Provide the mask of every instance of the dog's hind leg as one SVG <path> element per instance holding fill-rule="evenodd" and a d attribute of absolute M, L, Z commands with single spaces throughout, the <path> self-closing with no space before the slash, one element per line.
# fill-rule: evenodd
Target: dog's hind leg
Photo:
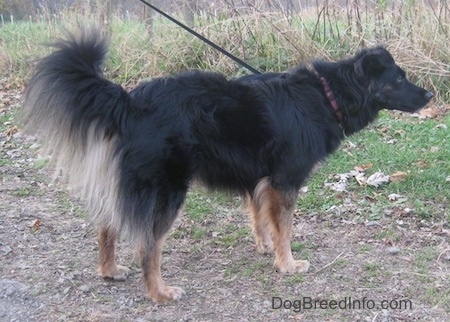
<path fill-rule="evenodd" d="M 272 229 L 272 223 L 270 219 L 267 215 L 270 212 L 260 209 L 261 205 L 261 200 L 257 204 L 254 200 L 250 195 L 247 195 L 246 200 L 246 204 L 247 208 L 252 221 L 252 230 L 255 238 L 256 248 L 259 253 L 264 254 L 269 253 L 273 253 L 274 249 L 271 233 Z"/>
<path fill-rule="evenodd" d="M 165 238 L 173 223 L 182 205 L 182 198 L 184 201 L 184 195 L 174 193 L 171 199 L 169 195 L 168 200 L 177 200 L 180 202 L 173 202 L 169 203 L 158 210 L 159 216 L 157 213 L 156 219 L 153 225 L 152 238 L 146 237 L 141 240 L 140 247 L 140 251 L 144 282 L 147 288 L 150 298 L 156 302 L 169 302 L 180 299 L 184 292 L 180 287 L 167 286 L 163 280 L 161 274 L 161 265 L 163 245 Z"/>
<path fill-rule="evenodd" d="M 141 248 L 142 264 L 144 282 L 149 293 L 149 297 L 156 302 L 169 302 L 180 299 L 184 292 L 181 288 L 172 286 L 167 286 L 163 280 L 161 274 L 161 264 L 163 243 L 165 238 L 162 237 L 154 241 L 153 245 L 146 245 Z"/>
<path fill-rule="evenodd" d="M 309 268 L 309 262 L 304 260 L 294 260 L 291 249 L 291 242 L 293 218 L 293 213 L 297 197 L 297 191 L 280 191 L 272 187 L 268 179 L 266 178 L 259 182 L 254 192 L 253 199 L 260 212 L 259 216 L 270 219 L 272 230 L 272 238 L 274 246 L 275 256 L 275 265 L 281 273 L 291 273 L 306 272 Z"/>
<path fill-rule="evenodd" d="M 105 279 L 121 280 L 125 280 L 130 270 L 126 267 L 116 264 L 115 256 L 116 232 L 115 230 L 102 226 L 98 231 L 99 257 L 99 271 L 101 276 Z"/>

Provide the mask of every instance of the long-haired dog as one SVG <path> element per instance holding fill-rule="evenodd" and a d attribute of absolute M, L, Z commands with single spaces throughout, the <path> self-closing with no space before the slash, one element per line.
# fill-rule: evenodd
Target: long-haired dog
<path fill-rule="evenodd" d="M 165 285 L 160 272 L 163 241 L 184 202 L 189 185 L 195 179 L 210 187 L 237 191 L 245 197 L 251 217 L 258 252 L 275 252 L 275 265 L 281 273 L 307 272 L 309 262 L 293 259 L 290 244 L 293 216 L 298 190 L 316 164 L 335 150 L 346 135 L 357 132 L 374 120 L 381 109 L 391 109 L 413 112 L 425 106 L 433 96 L 431 92 L 410 83 L 384 47 L 362 49 L 355 56 L 336 62 L 318 60 L 287 72 L 249 76 L 233 80 L 216 73 L 193 71 L 144 83 L 130 92 L 102 77 L 101 68 L 107 52 L 107 44 L 96 30 L 56 43 L 56 50 L 40 62 L 28 86 L 23 112 L 25 128 L 41 137 L 44 146 L 53 155 L 57 168 L 65 169 L 70 184 L 79 187 L 89 212 L 98 224 L 99 268 L 101 276 L 112 279 L 127 272 L 127 268 L 115 263 L 115 242 L 119 233 L 125 233 L 132 238 L 141 257 L 144 281 L 151 299 L 160 302 L 176 300 L 183 294 L 182 289 Z"/>

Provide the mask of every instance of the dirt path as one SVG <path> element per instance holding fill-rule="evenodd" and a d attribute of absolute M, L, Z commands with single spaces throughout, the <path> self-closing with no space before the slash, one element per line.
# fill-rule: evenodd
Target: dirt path
<path fill-rule="evenodd" d="M 63 186 L 52 184 L 47 170 L 40 167 L 41 162 L 34 139 L 23 135 L 7 120 L 0 135 L 0 321 L 234 321 L 442 321 L 447 320 L 450 313 L 449 273 L 450 269 L 449 231 L 443 223 L 426 222 L 404 216 L 403 211 L 393 212 L 376 222 L 355 223 L 335 211 L 314 216 L 298 215 L 295 219 L 294 240 L 297 244 L 295 256 L 310 259 L 312 266 L 311 271 L 303 275 L 282 277 L 272 268 L 272 257 L 256 254 L 251 234 L 246 228 L 248 219 L 235 207 L 236 201 L 232 197 L 227 205 L 217 205 L 214 212 L 197 222 L 185 215 L 177 221 L 175 232 L 169 238 L 164 251 L 163 274 L 167 282 L 184 288 L 187 294 L 180 302 L 157 306 L 146 297 L 141 281 L 140 271 L 129 245 L 124 241 L 119 244 L 119 262 L 132 267 L 132 273 L 126 282 L 106 282 L 97 276 L 96 268 L 97 246 L 95 233 L 82 212 L 78 202 L 67 194 Z M 20 90 L 3 90 L 0 116 L 10 115 L 20 102 Z M 382 309 L 380 305 L 391 305 L 390 309 Z M 299 301 L 305 306 L 300 310 Z"/>

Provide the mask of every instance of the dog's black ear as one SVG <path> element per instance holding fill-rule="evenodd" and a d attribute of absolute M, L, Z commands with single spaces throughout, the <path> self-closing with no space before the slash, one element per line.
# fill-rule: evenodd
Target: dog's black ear
<path fill-rule="evenodd" d="M 368 50 L 358 59 L 354 65 L 355 72 L 357 77 L 361 78 L 374 77 L 381 75 L 386 68 L 393 60 L 387 50 L 382 47 L 376 47 L 376 48 Z"/>

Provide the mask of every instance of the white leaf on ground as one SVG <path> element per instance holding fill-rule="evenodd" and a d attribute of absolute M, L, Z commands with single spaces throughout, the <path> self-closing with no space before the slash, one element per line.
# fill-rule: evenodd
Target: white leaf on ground
<path fill-rule="evenodd" d="M 331 188 L 330 189 L 338 192 L 342 192 L 346 190 L 347 186 L 347 182 L 346 180 L 344 181 L 340 181 L 336 183 L 325 183 L 325 187 Z"/>
<path fill-rule="evenodd" d="M 358 182 L 358 184 L 362 186 L 367 184 L 367 179 L 364 174 L 365 173 L 358 173 L 358 174 L 354 176 L 356 181 Z"/>
<path fill-rule="evenodd" d="M 339 179 L 339 181 L 346 181 L 352 176 L 348 173 L 340 173 L 342 174 L 338 174 L 334 175 L 335 180 L 336 179 Z"/>
<path fill-rule="evenodd" d="M 448 128 L 449 127 L 445 124 L 439 124 L 436 126 L 434 127 L 438 129 L 443 129 L 447 130 Z"/>
<path fill-rule="evenodd" d="M 389 176 L 390 175 L 385 175 L 385 174 L 381 172 L 377 172 L 368 177 L 366 183 L 371 186 L 377 187 L 385 183 L 388 183 L 390 179 Z"/>
<path fill-rule="evenodd" d="M 300 189 L 300 193 L 305 194 L 307 193 L 309 189 L 308 186 L 305 186 Z"/>
<path fill-rule="evenodd" d="M 402 196 L 398 194 L 393 193 L 393 194 L 388 195 L 389 202 L 390 201 L 395 201 L 399 200 Z"/>

